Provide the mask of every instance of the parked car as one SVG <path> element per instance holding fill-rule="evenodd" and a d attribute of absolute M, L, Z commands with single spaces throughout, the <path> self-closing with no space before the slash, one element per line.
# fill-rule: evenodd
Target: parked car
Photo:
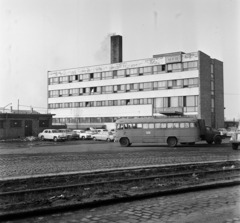
<path fill-rule="evenodd" d="M 217 131 L 219 131 L 222 138 L 225 138 L 227 135 L 227 130 L 224 128 L 218 128 Z"/>
<path fill-rule="evenodd" d="M 235 132 L 237 129 L 237 127 L 229 127 L 227 130 L 227 136 L 230 136 L 231 137 L 234 132 L 235 134 Z"/>
<path fill-rule="evenodd" d="M 55 142 L 59 140 L 64 141 L 66 140 L 67 136 L 66 134 L 58 131 L 59 130 L 53 129 L 47 129 L 43 130 L 43 132 L 38 134 L 38 137 L 42 140 L 48 139 L 52 140 L 56 141 Z"/>
<path fill-rule="evenodd" d="M 239 145 L 240 145 L 240 121 L 238 127 L 234 132 L 233 132 L 231 137 L 230 140 L 231 145 L 232 143 L 232 148 L 233 150 L 237 150 Z"/>
<path fill-rule="evenodd" d="M 72 131 L 74 130 L 68 129 L 59 129 L 59 132 L 65 133 L 67 135 L 67 139 L 69 140 L 73 139 L 77 139 L 78 140 L 79 139 L 79 135 L 76 133 Z"/>
<path fill-rule="evenodd" d="M 115 137 L 115 135 L 111 132 L 105 131 L 102 131 L 98 132 L 99 133 L 93 135 L 93 140 L 97 141 L 98 140 L 108 141 L 109 142 L 114 141 Z"/>
<path fill-rule="evenodd" d="M 104 129 L 97 129 L 95 130 L 97 133 L 104 132 L 108 132 L 108 130 Z"/>
<path fill-rule="evenodd" d="M 86 132 L 83 130 L 73 130 L 73 133 L 74 131 L 77 135 L 78 133 L 79 138 L 84 140 L 85 139 L 92 139 L 92 134 L 88 132 Z"/>

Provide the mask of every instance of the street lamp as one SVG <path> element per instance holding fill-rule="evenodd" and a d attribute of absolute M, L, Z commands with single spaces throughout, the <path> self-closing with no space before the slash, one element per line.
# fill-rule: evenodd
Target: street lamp
<path fill-rule="evenodd" d="M 4 114 L 4 109 L 8 106 L 12 104 L 13 103 L 11 103 L 7 104 L 7 105 L 3 107 L 3 112 Z"/>

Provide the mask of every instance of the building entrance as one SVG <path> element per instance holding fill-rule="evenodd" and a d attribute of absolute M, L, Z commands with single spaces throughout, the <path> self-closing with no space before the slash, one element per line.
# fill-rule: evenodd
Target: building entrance
<path fill-rule="evenodd" d="M 32 120 L 25 120 L 25 136 L 32 136 Z"/>

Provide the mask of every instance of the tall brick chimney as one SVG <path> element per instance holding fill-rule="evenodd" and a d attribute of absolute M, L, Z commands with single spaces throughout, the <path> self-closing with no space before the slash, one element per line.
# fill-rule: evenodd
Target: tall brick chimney
<path fill-rule="evenodd" d="M 112 36 L 111 37 L 111 63 L 117 63 L 122 62 L 122 36 L 118 35 L 114 35 Z"/>

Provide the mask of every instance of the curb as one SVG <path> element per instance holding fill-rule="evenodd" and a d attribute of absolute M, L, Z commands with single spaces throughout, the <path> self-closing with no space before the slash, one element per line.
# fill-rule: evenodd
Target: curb
<path fill-rule="evenodd" d="M 137 194 L 132 196 L 124 197 L 119 197 L 102 200 L 96 200 L 88 202 L 82 203 L 78 203 L 67 205 L 61 205 L 53 207 L 38 208 L 26 211 L 12 212 L 7 213 L 3 214 L 0 213 L 0 221 L 4 221 L 23 218 L 36 216 L 39 215 L 44 215 L 51 214 L 59 212 L 63 212 L 78 210 L 78 209 L 93 208 L 100 206 L 120 203 L 124 202 L 135 201 L 143 199 L 151 198 L 159 196 L 165 196 L 175 194 L 187 193 L 190 192 L 204 190 L 215 189 L 223 187 L 227 187 L 240 185 L 240 179 L 237 180 L 219 181 L 211 183 L 206 183 L 198 185 L 188 186 L 179 187 L 174 189 L 167 189 L 155 192 L 146 193 L 142 194 Z"/>

